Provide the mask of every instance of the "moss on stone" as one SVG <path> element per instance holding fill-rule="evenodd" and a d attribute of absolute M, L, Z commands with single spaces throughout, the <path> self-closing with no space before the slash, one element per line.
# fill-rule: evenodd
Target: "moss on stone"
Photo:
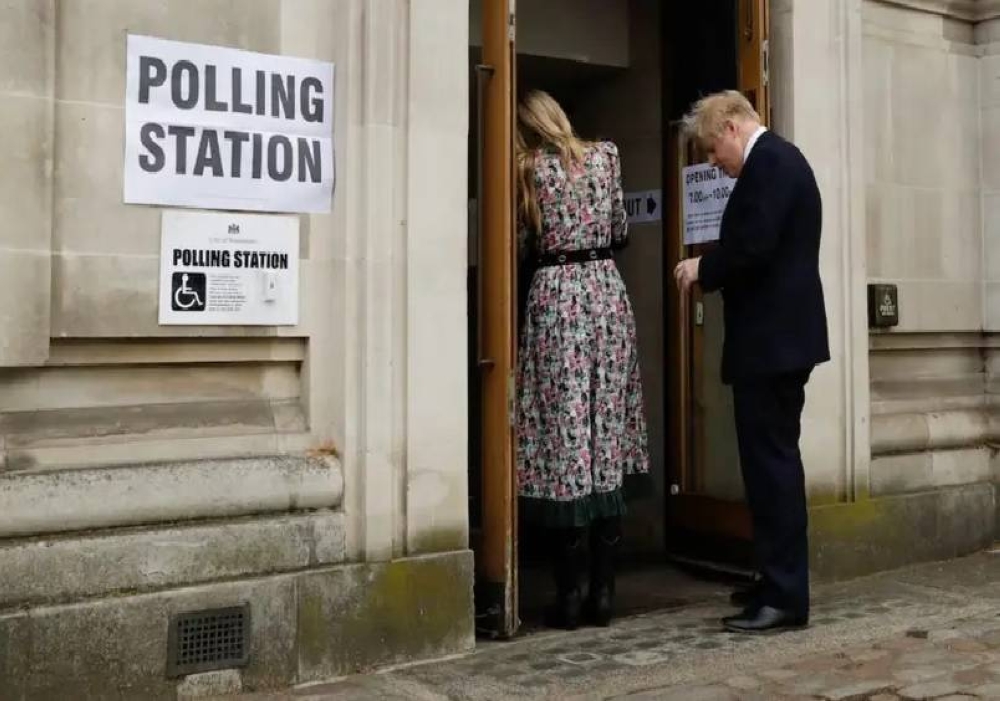
<path fill-rule="evenodd" d="M 988 546 L 994 538 L 996 514 L 995 498 L 992 485 L 976 484 L 934 491 L 870 499 L 810 509 L 810 533 L 813 571 L 818 579 L 839 579 L 867 574 L 915 563 L 961 556 Z"/>
<path fill-rule="evenodd" d="M 311 575 L 300 582 L 298 640 L 301 681 L 312 681 L 365 670 L 375 666 L 454 652 L 470 648 L 473 642 L 472 553 L 451 553 L 443 556 L 411 558 L 390 563 L 352 566 Z"/>

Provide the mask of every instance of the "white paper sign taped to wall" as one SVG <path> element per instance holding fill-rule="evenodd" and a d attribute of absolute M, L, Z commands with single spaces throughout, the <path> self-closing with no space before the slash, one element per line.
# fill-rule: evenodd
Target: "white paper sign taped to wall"
<path fill-rule="evenodd" d="M 727 176 L 717 167 L 705 163 L 686 167 L 682 169 L 684 228 L 684 245 L 694 245 L 714 241 L 719 238 L 722 216 L 736 180 Z"/>
<path fill-rule="evenodd" d="M 294 325 L 298 323 L 299 305 L 299 219 L 295 216 L 258 215 L 171 210 L 163 212 L 161 226 L 159 321 L 160 325 Z"/>
<path fill-rule="evenodd" d="M 629 225 L 660 221 L 662 217 L 662 190 L 646 190 L 648 191 L 629 192 L 624 194 L 624 203 L 627 215 L 627 220 Z"/>
<path fill-rule="evenodd" d="M 214 209 L 286 212 L 330 212 L 335 176 L 333 133 L 334 95 L 334 64 L 327 62 L 132 35 L 127 37 L 124 199 L 126 203 L 181 206 Z"/>

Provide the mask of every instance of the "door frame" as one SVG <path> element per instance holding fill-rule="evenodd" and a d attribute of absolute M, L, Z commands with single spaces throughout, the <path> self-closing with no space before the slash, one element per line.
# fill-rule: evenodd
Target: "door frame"
<path fill-rule="evenodd" d="M 482 492 L 482 531 L 475 546 L 477 632 L 506 639 L 519 630 L 517 583 L 517 507 L 514 427 L 516 342 L 516 281 L 514 137 L 515 71 L 514 0 L 488 0 L 482 7 L 482 65 L 477 67 L 480 104 L 479 234 L 477 363 L 482 392 L 481 478 Z"/>
<path fill-rule="evenodd" d="M 668 478 L 666 520 L 668 553 L 677 557 L 748 567 L 751 563 L 752 522 L 746 502 L 719 499 L 697 492 L 704 467 L 701 463 L 705 436 L 695 393 L 703 368 L 702 333 L 695 321 L 695 309 L 704 296 L 698 288 L 685 298 L 677 292 L 670 273 L 680 260 L 701 254 L 707 246 L 684 246 L 683 239 L 681 168 L 698 161 L 692 147 L 684 143 L 679 124 L 671 124 L 666 140 L 664 187 L 670 207 L 665 229 L 664 262 L 664 286 L 668 312 L 665 349 L 667 366 L 668 432 L 670 443 L 667 465 Z M 769 0 L 737 0 L 734 37 L 737 44 L 737 88 L 751 100 L 766 126 L 770 123 L 768 60 L 768 22 Z"/>

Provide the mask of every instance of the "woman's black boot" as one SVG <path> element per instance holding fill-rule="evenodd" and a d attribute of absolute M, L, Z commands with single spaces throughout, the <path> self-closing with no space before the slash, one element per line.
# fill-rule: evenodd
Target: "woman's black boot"
<path fill-rule="evenodd" d="M 619 518 L 597 520 L 592 524 L 590 533 L 591 551 L 590 584 L 586 606 L 586 615 L 589 622 L 600 627 L 608 627 L 613 617 L 617 555 L 621 540 L 621 527 Z"/>
<path fill-rule="evenodd" d="M 551 627 L 574 630 L 579 627 L 582 608 L 582 596 L 580 588 L 580 578 L 585 551 L 583 533 L 582 529 L 562 529 L 554 534 L 553 562 L 557 596 L 555 604 L 549 607 L 546 613 L 546 624 Z"/>

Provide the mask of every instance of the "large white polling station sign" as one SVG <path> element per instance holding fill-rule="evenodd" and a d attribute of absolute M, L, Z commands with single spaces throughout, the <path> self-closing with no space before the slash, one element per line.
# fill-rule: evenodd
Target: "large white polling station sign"
<path fill-rule="evenodd" d="M 126 117 L 124 196 L 125 203 L 184 206 L 216 209 L 285 212 L 329 212 L 335 177 L 333 136 L 334 70 L 333 63 L 131 35 L 127 36 Z"/>

